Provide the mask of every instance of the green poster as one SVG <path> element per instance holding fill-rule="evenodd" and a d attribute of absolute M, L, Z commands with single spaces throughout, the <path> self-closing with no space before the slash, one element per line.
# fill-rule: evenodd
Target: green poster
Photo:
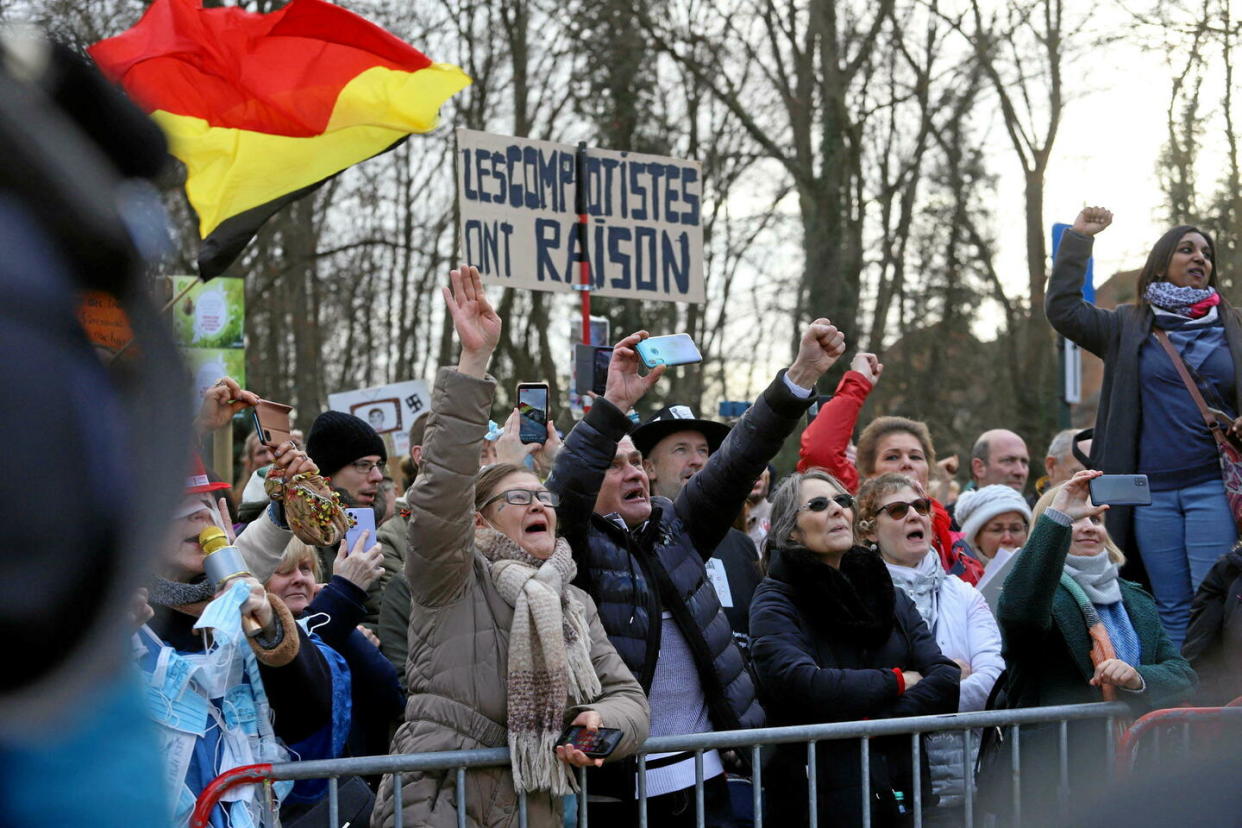
<path fill-rule="evenodd" d="M 244 348 L 245 282 L 240 278 L 217 278 L 208 282 L 199 284 L 178 300 L 171 310 L 175 336 L 179 344 L 186 348 Z M 173 296 L 177 295 L 196 279 L 192 276 L 172 276 Z"/>
<path fill-rule="evenodd" d="M 221 378 L 227 376 L 236 380 L 244 388 L 246 384 L 245 375 L 245 349 L 223 349 L 183 348 L 182 352 L 190 369 L 196 394 L 200 397 Z"/>

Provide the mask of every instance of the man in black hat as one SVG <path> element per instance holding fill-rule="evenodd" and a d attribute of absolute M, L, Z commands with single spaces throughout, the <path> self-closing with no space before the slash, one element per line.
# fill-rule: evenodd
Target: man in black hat
<path fill-rule="evenodd" d="M 689 480 L 701 470 L 729 433 L 729 426 L 714 421 L 696 418 L 690 406 L 674 405 L 663 408 L 631 435 L 635 446 L 643 455 L 643 464 L 654 495 L 675 500 Z M 731 527 L 706 563 L 707 571 L 737 642 L 745 650 L 749 645 L 749 606 L 751 597 L 761 578 L 755 545 L 745 533 Z"/>
<path fill-rule="evenodd" d="M 375 505 L 379 485 L 383 478 L 387 457 L 385 445 L 377 433 L 368 423 L 353 415 L 337 411 L 326 411 L 319 415 L 312 424 L 307 440 L 307 452 L 333 487 L 342 493 L 349 506 L 366 507 Z"/>
<path fill-rule="evenodd" d="M 347 507 L 375 508 L 380 483 L 383 479 L 387 457 L 384 441 L 366 421 L 347 413 L 329 410 L 322 413 L 314 420 L 307 436 L 307 453 L 333 488 L 340 493 L 343 502 Z M 374 631 L 377 626 L 382 594 L 378 580 L 368 590 L 365 602 L 364 624 Z M 337 550 L 329 547 L 317 547 L 320 567 L 328 578 L 332 572 Z M 382 508 L 376 515 L 376 525 L 381 524 Z M 367 542 L 368 547 L 379 540 L 372 536 Z"/>
<path fill-rule="evenodd" d="M 568 435 L 547 484 L 561 499 L 557 517 L 579 569 L 575 583 L 592 594 L 608 637 L 647 694 L 651 704 L 653 736 L 760 727 L 765 717 L 705 565 L 727 532 L 756 480 L 810 405 L 813 385 L 844 352 L 844 336 L 823 317 L 806 328 L 794 364 L 768 387 L 696 473 L 686 477 L 674 499 L 650 495 L 649 480 L 626 413 L 663 374 L 663 365 L 642 377 L 635 347 L 648 333 L 633 333 L 614 347 L 605 393 Z M 693 753 L 648 756 L 646 781 L 649 823 L 664 826 L 694 825 L 696 764 Z M 614 799 L 613 803 L 591 799 L 590 820 L 595 827 L 637 825 L 635 764 L 628 761 L 592 771 L 591 793 Z M 707 826 L 731 826 L 732 813 L 720 755 L 712 750 L 703 754 L 705 821 Z M 700 430 L 689 429 L 707 439 L 722 436 L 719 425 L 700 422 Z M 690 417 L 672 417 L 669 436 L 684 430 Z"/>

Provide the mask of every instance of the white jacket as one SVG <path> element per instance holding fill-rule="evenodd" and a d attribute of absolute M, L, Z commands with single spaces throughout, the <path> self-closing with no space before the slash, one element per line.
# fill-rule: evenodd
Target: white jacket
<path fill-rule="evenodd" d="M 948 658 L 968 662 L 972 673 L 960 685 L 959 712 L 983 710 L 990 694 L 1005 665 L 1001 652 L 1001 637 L 998 625 L 985 599 L 977 589 L 952 575 L 945 575 L 938 592 L 934 636 L 943 654 Z M 941 809 L 958 807 L 964 796 L 965 769 L 962 756 L 964 743 L 961 732 L 944 732 L 927 735 L 925 745 L 932 775 L 933 792 L 939 796 Z M 903 577 L 910 569 L 887 564 L 896 588 L 902 588 Z M 980 734 L 976 729 L 972 753 L 977 755 Z M 934 551 L 929 551 L 938 565 L 939 558 Z"/>

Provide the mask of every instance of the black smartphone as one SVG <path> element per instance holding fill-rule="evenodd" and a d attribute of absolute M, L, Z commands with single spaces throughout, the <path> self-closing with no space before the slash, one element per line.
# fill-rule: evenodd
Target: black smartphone
<path fill-rule="evenodd" d="M 1104 475 L 1089 480 L 1089 491 L 1092 502 L 1096 505 L 1130 505 L 1139 506 L 1150 505 L 1152 501 L 1147 476 L 1142 474 L 1133 474 L 1129 475 Z"/>
<path fill-rule="evenodd" d="M 519 436 L 522 443 L 545 443 L 547 434 L 549 390 L 547 383 L 519 383 L 518 388 L 518 405 L 520 420 Z"/>
<path fill-rule="evenodd" d="M 575 391 L 583 397 L 589 392 L 602 396 L 606 389 L 607 375 L 613 349 L 609 346 L 601 346 L 576 344 L 575 349 Z"/>
<path fill-rule="evenodd" d="M 621 730 L 601 727 L 594 731 L 589 731 L 582 727 L 570 725 L 563 733 L 557 745 L 571 745 L 591 758 L 606 758 L 616 749 L 620 742 L 623 734 Z"/>

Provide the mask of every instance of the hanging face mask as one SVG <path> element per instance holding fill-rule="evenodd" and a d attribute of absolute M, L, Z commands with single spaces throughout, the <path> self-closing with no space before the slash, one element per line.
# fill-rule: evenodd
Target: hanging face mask
<path fill-rule="evenodd" d="M 246 646 L 241 621 L 241 607 L 250 596 L 250 586 L 244 582 L 236 581 L 206 607 L 194 626 L 195 630 L 211 629 L 212 635 L 212 645 L 199 659 L 198 679 L 210 698 L 220 698 L 230 686 L 239 682 L 243 672 L 242 661 L 237 658 L 239 646 Z"/>

